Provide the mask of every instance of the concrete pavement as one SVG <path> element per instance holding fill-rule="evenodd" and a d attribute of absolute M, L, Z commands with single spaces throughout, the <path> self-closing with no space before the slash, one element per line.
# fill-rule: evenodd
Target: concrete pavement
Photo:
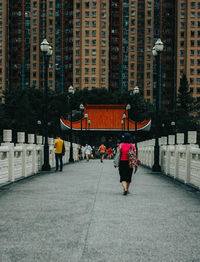
<path fill-rule="evenodd" d="M 98 160 L 92 160 L 88 162 L 84 161 L 78 163 L 66 165 L 63 172 L 37 175 L 12 185 L 0 188 L 0 262 L 30 262 L 34 261 L 49 262 L 143 262 L 149 261 L 156 262 L 200 262 L 200 192 L 180 184 L 159 174 L 152 174 L 150 170 L 141 167 L 135 176 L 130 189 L 131 193 L 123 197 L 117 169 L 113 168 L 112 161 L 106 160 L 102 163 Z"/>

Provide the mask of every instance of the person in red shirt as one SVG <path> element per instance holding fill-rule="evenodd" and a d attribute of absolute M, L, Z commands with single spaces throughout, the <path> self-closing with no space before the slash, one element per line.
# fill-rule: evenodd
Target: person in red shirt
<path fill-rule="evenodd" d="M 112 155 L 112 150 L 113 149 L 109 148 L 107 150 L 107 158 L 110 159 L 111 159 Z"/>
<path fill-rule="evenodd" d="M 132 178 L 133 168 L 130 168 L 129 165 L 128 152 L 132 145 L 133 150 L 136 151 L 135 145 L 131 143 L 132 141 L 132 137 L 130 133 L 125 133 L 124 137 L 124 141 L 118 146 L 118 150 L 120 147 L 121 153 L 119 165 L 120 183 L 121 181 L 123 189 L 124 190 L 123 194 L 126 195 L 129 193 L 129 189 Z"/>
<path fill-rule="evenodd" d="M 100 153 L 100 161 L 103 162 L 105 151 L 106 153 L 106 148 L 103 143 L 99 148 L 98 150 Z"/>

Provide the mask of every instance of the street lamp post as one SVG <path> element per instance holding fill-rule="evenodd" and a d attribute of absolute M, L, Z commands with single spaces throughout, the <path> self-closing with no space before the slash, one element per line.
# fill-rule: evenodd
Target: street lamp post
<path fill-rule="evenodd" d="M 82 104 L 81 103 L 79 107 L 81 111 L 81 136 L 80 143 L 82 146 L 82 112 L 84 109 L 84 105 Z"/>
<path fill-rule="evenodd" d="M 45 139 L 44 148 L 44 163 L 42 167 L 43 172 L 44 171 L 48 171 L 51 170 L 51 167 L 49 163 L 49 153 L 48 134 L 48 73 L 49 59 L 53 52 L 52 48 L 46 39 L 44 39 L 41 44 L 40 47 L 41 50 L 43 54 L 44 68 L 44 111 L 43 130 Z"/>
<path fill-rule="evenodd" d="M 156 110 L 155 121 L 156 127 L 155 132 L 156 136 L 155 138 L 154 155 L 154 164 L 152 168 L 152 171 L 155 172 L 161 172 L 161 168 L 159 164 L 159 144 L 158 140 L 159 134 L 159 118 L 158 114 L 159 110 L 159 99 L 160 83 L 159 78 L 160 80 L 160 54 L 163 50 L 164 46 L 161 40 L 162 39 L 158 39 L 155 44 L 155 45 L 152 50 L 153 55 L 156 59 Z"/>
<path fill-rule="evenodd" d="M 135 118 L 135 141 L 136 155 L 136 157 L 138 153 L 137 146 L 137 115 Z M 136 85 L 133 91 L 134 96 L 135 95 L 139 94 L 139 87 L 137 86 Z"/>
<path fill-rule="evenodd" d="M 71 104 L 70 113 L 70 155 L 69 162 L 74 162 L 73 154 L 73 150 L 72 137 L 72 106 Z M 67 101 L 70 101 L 73 94 L 74 94 L 74 90 L 73 86 L 70 86 L 68 89 L 68 94 L 69 92 L 68 98 L 70 99 Z"/>
<path fill-rule="evenodd" d="M 127 124 L 127 128 L 129 132 L 129 110 L 131 109 L 131 105 L 129 104 L 127 104 L 126 108 L 128 115 Z"/>
<path fill-rule="evenodd" d="M 125 124 L 126 114 L 124 113 L 122 117 L 123 118 L 124 130 L 125 132 Z"/>
<path fill-rule="evenodd" d="M 87 122 L 88 114 L 86 112 L 84 116 L 85 120 L 85 135 L 86 137 L 87 129 Z"/>

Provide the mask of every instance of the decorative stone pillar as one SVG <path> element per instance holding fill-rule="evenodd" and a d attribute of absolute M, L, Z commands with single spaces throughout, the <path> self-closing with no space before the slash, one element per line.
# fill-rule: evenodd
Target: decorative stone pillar
<path fill-rule="evenodd" d="M 197 131 L 188 131 L 188 143 L 191 144 L 196 144 L 197 142 Z"/>
<path fill-rule="evenodd" d="M 33 134 L 28 134 L 28 143 L 30 144 L 34 144 L 35 142 L 35 135 Z"/>
<path fill-rule="evenodd" d="M 42 145 L 42 143 L 43 137 L 41 136 L 37 136 L 36 139 L 36 141 L 38 145 Z"/>
<path fill-rule="evenodd" d="M 20 144 L 24 144 L 25 142 L 25 133 L 23 132 L 17 132 L 17 142 Z"/>
<path fill-rule="evenodd" d="M 3 130 L 3 142 L 6 143 L 10 143 L 12 140 L 12 130 Z"/>
<path fill-rule="evenodd" d="M 184 143 L 184 133 L 177 133 L 177 144 L 179 145 L 183 145 Z"/>

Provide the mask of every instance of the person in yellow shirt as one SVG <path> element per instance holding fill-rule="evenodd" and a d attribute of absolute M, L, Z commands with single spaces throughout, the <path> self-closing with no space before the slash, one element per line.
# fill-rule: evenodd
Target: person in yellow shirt
<path fill-rule="evenodd" d="M 54 143 L 54 148 L 56 149 L 55 151 L 56 167 L 56 171 L 58 171 L 59 167 L 59 161 L 60 163 L 60 171 L 62 171 L 63 167 L 63 163 L 62 158 L 64 154 L 65 150 L 65 145 L 63 140 L 58 136 L 57 137 Z"/>

